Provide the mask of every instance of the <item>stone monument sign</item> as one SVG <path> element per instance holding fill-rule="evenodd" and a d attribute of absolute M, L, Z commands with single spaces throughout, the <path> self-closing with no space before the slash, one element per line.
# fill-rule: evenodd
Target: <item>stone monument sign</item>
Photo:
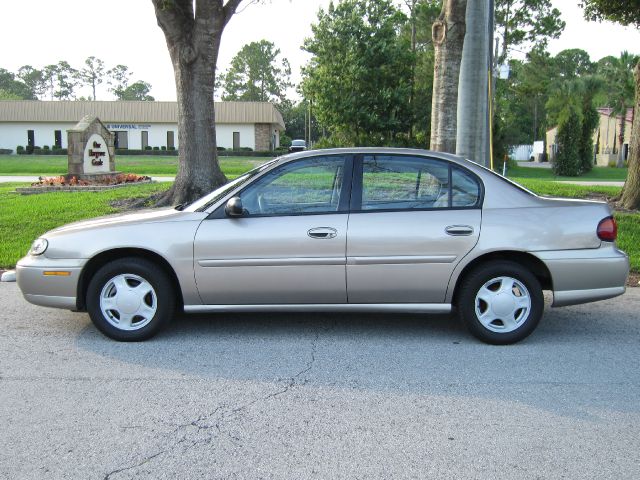
<path fill-rule="evenodd" d="M 114 136 L 97 117 L 87 115 L 74 128 L 67 130 L 68 140 L 68 177 L 75 177 L 79 180 L 97 180 L 102 177 L 118 174 L 115 170 L 115 157 Z"/>

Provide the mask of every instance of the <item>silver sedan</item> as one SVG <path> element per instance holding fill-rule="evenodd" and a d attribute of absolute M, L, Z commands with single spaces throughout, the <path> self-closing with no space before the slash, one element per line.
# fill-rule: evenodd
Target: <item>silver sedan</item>
<path fill-rule="evenodd" d="M 33 304 L 88 312 L 95 326 L 110 338 L 123 341 L 144 340 L 154 335 L 173 318 L 177 309 L 187 312 L 270 311 L 364 311 L 446 313 L 454 309 L 475 337 L 493 344 L 509 344 L 527 337 L 539 323 L 544 308 L 543 290 L 552 290 L 554 307 L 607 299 L 623 294 L 629 269 L 628 257 L 614 245 L 618 228 L 607 205 L 599 202 L 543 198 L 472 162 L 450 155 L 419 150 L 363 148 L 299 152 L 271 161 L 243 175 L 190 205 L 111 216 L 66 225 L 42 235 L 17 266 L 17 281 L 26 299 Z"/>

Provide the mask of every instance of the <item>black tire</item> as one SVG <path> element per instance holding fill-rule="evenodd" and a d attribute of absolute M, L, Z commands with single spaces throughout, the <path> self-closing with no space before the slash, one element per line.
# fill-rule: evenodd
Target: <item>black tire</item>
<path fill-rule="evenodd" d="M 542 316 L 544 308 L 544 298 L 539 281 L 529 270 L 512 261 L 495 261 L 480 265 L 467 274 L 461 284 L 457 301 L 458 314 L 461 320 L 475 337 L 486 343 L 497 345 L 513 344 L 522 340 L 531 334 L 537 326 Z"/>
<path fill-rule="evenodd" d="M 175 310 L 175 291 L 166 271 L 144 258 L 128 257 L 107 263 L 96 272 L 89 282 L 86 299 L 87 310 L 94 325 L 106 336 L 119 341 L 142 341 L 150 338 L 159 332 L 173 317 Z"/>

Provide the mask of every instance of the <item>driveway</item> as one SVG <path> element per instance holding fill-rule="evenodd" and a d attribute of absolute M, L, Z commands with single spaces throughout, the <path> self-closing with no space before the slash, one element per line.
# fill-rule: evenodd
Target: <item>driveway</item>
<path fill-rule="evenodd" d="M 497 479 L 530 478 L 607 479 L 639 478 L 640 470 L 640 289 L 632 289 L 622 297 L 584 306 L 548 310 L 538 330 L 523 343 L 503 348 L 478 343 L 447 316 L 317 314 L 239 314 L 181 318 L 155 340 L 137 344 L 116 343 L 103 337 L 91 325 L 86 314 L 38 308 L 23 301 L 15 284 L 1 283 L 0 288 L 0 426 L 0 478 L 126 479 L 130 478 L 285 479 L 329 478 L 378 479 L 478 478 Z"/>

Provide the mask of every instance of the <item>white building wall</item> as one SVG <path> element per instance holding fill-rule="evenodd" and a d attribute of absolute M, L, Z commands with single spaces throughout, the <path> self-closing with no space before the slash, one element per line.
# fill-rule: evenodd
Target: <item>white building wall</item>
<path fill-rule="evenodd" d="M 74 127 L 76 123 L 20 123 L 0 123 L 0 148 L 12 149 L 15 155 L 17 146 L 27 147 L 27 130 L 34 130 L 34 146 L 44 147 L 44 145 L 53 146 L 55 142 L 54 134 L 55 130 L 62 130 L 62 148 L 67 148 L 67 130 Z M 104 123 L 110 131 L 127 131 L 129 149 L 142 149 L 142 131 L 148 131 L 148 146 L 157 147 L 167 146 L 167 131 L 174 131 L 174 147 L 179 148 L 177 124 L 148 124 L 126 123 Z M 217 145 L 229 149 L 233 148 L 233 132 L 240 132 L 240 146 L 255 149 L 255 126 L 251 124 L 218 124 L 216 127 Z"/>
<path fill-rule="evenodd" d="M 240 147 L 248 147 L 255 151 L 255 125 L 251 124 L 218 124 L 216 127 L 216 135 L 217 145 L 229 149 L 233 149 L 233 132 L 240 132 Z"/>
<path fill-rule="evenodd" d="M 55 130 L 60 130 L 62 134 L 62 148 L 67 148 L 67 130 L 72 128 L 76 125 L 72 123 L 43 123 L 35 124 L 34 123 L 6 123 L 0 124 L 0 148 L 5 148 L 12 149 L 15 154 L 17 146 L 22 146 L 26 148 L 28 143 L 27 130 L 34 130 L 34 146 L 42 147 L 46 145 L 50 147 L 55 144 L 55 139 L 54 134 Z"/>

